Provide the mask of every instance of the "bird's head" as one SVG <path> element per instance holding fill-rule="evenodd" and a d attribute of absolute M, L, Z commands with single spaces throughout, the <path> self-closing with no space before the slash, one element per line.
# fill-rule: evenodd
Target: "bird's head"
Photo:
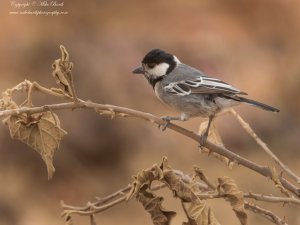
<path fill-rule="evenodd" d="M 164 50 L 157 49 L 153 49 L 146 54 L 143 59 L 140 67 L 136 68 L 133 72 L 133 73 L 138 74 L 143 74 L 147 79 L 151 78 L 152 79 L 158 78 L 166 75 L 170 73 L 180 62 L 177 58 L 176 56 L 170 54 L 163 51 Z"/>

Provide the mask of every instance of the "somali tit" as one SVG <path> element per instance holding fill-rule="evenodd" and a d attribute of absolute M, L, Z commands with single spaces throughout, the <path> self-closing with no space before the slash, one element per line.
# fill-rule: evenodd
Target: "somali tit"
<path fill-rule="evenodd" d="M 153 49 L 144 56 L 140 67 L 136 68 L 132 73 L 139 74 L 143 74 L 153 88 L 157 96 L 160 100 L 173 108 L 181 114 L 177 117 L 166 116 L 161 118 L 169 122 L 172 120 L 178 120 L 185 121 L 192 117 L 208 117 L 209 119 L 208 125 L 200 141 L 202 145 L 206 141 L 211 123 L 215 115 L 223 110 L 223 109 L 237 105 L 243 102 L 271 112 L 279 112 L 279 110 L 266 104 L 249 99 L 241 96 L 247 94 L 225 82 L 208 76 L 202 72 L 188 65 L 181 63 L 177 57 L 171 54 L 165 52 L 159 49 Z"/>

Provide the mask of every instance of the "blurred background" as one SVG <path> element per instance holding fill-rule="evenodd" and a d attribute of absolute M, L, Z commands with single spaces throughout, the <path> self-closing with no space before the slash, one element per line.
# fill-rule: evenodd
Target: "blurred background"
<path fill-rule="evenodd" d="M 11 1 L 0 1 L 0 66 L 0 91 L 2 92 L 27 78 L 48 87 L 55 87 L 51 65 L 60 55 L 59 44 L 65 45 L 74 63 L 75 83 L 79 97 L 101 103 L 114 104 L 152 113 L 159 116 L 177 114 L 160 102 L 155 96 L 152 89 L 143 77 L 131 74 L 132 70 L 139 65 L 143 56 L 152 48 L 160 48 L 174 54 L 183 62 L 200 69 L 208 74 L 219 78 L 248 93 L 250 97 L 281 109 L 280 114 L 274 114 L 245 105 L 235 108 L 282 161 L 299 175 L 300 117 L 299 89 L 300 85 L 300 13 L 300 2 L 295 0 L 240 0 L 140 1 L 136 0 L 88 1 L 64 1 L 60 10 L 67 11 L 67 15 L 54 16 L 10 15 L 10 11 L 16 10 Z M 110 119 L 86 110 L 58 111 L 62 126 L 68 132 L 54 158 L 55 174 L 52 180 L 47 180 L 46 167 L 37 153 L 21 142 L 12 140 L 6 127 L 0 125 L 0 225 L 65 224 L 60 215 L 60 200 L 64 200 L 67 204 L 82 205 L 98 196 L 104 196 L 127 185 L 138 171 L 161 161 L 162 156 L 167 156 L 172 167 L 190 174 L 194 165 L 199 165 L 212 180 L 224 175 L 232 177 L 243 191 L 281 195 L 271 182 L 249 170 L 237 166 L 231 169 L 216 159 L 199 153 L 196 143 L 171 131 L 160 132 L 155 125 L 136 119 Z M 225 144 L 230 149 L 258 163 L 273 166 L 272 162 L 229 114 L 217 118 L 216 123 Z M 151 224 L 150 217 L 136 201 L 132 200 L 97 215 L 98 224 Z M 299 206 L 264 203 L 258 205 L 272 210 L 291 224 L 300 224 Z M 222 224 L 239 225 L 238 221 L 228 203 L 220 200 L 209 201 L 217 217 Z M 180 208 L 180 203 L 172 198 L 172 194 L 166 190 L 165 208 L 179 212 L 172 224 L 179 224 L 186 219 Z M 34 104 L 38 106 L 47 103 L 61 102 L 61 100 L 40 94 L 34 94 Z M 198 117 L 181 125 L 196 132 L 202 120 Z M 272 224 L 249 211 L 250 224 Z M 89 218 L 74 216 L 75 224 L 89 225 Z M 24 10 L 53 10 L 53 7 L 29 7 Z"/>

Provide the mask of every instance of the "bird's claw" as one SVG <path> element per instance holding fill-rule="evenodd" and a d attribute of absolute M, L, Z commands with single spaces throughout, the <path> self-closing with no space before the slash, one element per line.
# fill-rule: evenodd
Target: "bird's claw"
<path fill-rule="evenodd" d="M 165 131 L 171 120 L 170 117 L 166 116 L 164 116 L 160 118 L 166 122 L 163 124 L 159 124 L 158 127 L 160 130 Z"/>
<path fill-rule="evenodd" d="M 206 142 L 208 137 L 208 135 L 209 134 L 205 133 L 201 135 L 200 140 L 200 146 L 198 147 L 202 148 Z"/>

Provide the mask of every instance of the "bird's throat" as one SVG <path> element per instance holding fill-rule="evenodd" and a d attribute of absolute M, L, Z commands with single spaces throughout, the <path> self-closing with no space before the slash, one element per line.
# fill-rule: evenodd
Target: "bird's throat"
<path fill-rule="evenodd" d="M 152 76 L 145 76 L 148 81 L 151 85 L 154 90 L 154 88 L 157 82 L 161 81 L 164 77 L 166 75 L 160 76 L 156 77 L 158 76 L 154 76 L 150 75 Z"/>

